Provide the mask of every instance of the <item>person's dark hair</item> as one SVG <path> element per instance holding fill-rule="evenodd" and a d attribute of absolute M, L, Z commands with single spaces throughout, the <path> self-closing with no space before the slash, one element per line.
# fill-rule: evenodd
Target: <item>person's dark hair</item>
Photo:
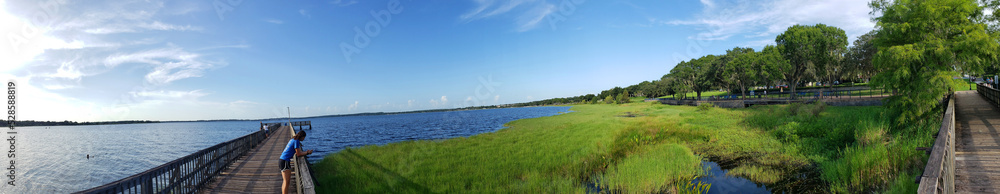
<path fill-rule="evenodd" d="M 299 131 L 293 138 L 301 141 L 302 139 L 303 141 L 305 136 L 306 138 L 306 133 L 303 131 Z"/>

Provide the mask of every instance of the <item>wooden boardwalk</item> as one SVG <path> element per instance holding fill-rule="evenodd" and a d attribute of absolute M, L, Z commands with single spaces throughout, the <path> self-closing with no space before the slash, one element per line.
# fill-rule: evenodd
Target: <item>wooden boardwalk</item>
<path fill-rule="evenodd" d="M 289 126 L 282 126 L 275 131 L 271 136 L 265 139 L 263 143 L 235 162 L 230 167 L 226 169 L 204 188 L 200 193 L 281 193 L 282 178 L 279 169 L 278 161 L 281 153 L 291 138 L 291 134 L 290 130 L 294 130 Z M 296 192 L 296 182 L 294 172 L 289 190 L 292 194 Z"/>
<path fill-rule="evenodd" d="M 955 192 L 960 193 L 1000 193 L 1000 109 L 986 101 L 975 91 L 955 92 L 955 119 L 956 123 L 955 128 L 956 137 L 955 154 Z"/>

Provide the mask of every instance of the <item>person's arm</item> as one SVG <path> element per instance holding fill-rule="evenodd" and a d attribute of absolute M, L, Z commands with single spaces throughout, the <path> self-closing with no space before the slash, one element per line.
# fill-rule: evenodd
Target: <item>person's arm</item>
<path fill-rule="evenodd" d="M 303 151 L 302 152 L 301 148 L 295 148 L 295 153 L 296 151 L 295 155 L 296 157 L 301 156 L 303 156 L 313 153 L 313 150 Z"/>

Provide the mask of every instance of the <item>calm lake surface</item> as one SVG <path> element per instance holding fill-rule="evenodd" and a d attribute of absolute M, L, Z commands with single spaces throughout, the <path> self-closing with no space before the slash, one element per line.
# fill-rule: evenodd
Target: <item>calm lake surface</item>
<path fill-rule="evenodd" d="M 723 170 L 716 162 L 703 161 L 702 165 L 707 175 L 699 177 L 692 181 L 692 183 L 704 183 L 711 184 L 708 194 L 744 193 L 747 194 L 763 194 L 772 193 L 764 185 L 753 182 L 747 179 L 730 175 L 727 174 L 728 170 Z"/>
<path fill-rule="evenodd" d="M 34 127 L 19 127 L 17 139 L 16 186 L 0 185 L 0 193 L 68 193 L 96 187 L 149 169 L 216 144 L 254 132 L 259 129 L 259 121 L 220 121 L 216 122 L 189 122 L 113 125 Z M 304 119 L 312 122 L 314 130 L 308 130 L 304 148 L 317 150 L 312 160 L 317 161 L 324 155 L 336 152 L 346 147 L 369 145 L 378 145 L 409 140 L 441 139 L 476 135 L 480 133 L 496 131 L 503 128 L 503 124 L 514 120 L 556 115 L 568 111 L 569 107 L 528 107 L 497 109 L 367 116 L 331 117 Z"/>

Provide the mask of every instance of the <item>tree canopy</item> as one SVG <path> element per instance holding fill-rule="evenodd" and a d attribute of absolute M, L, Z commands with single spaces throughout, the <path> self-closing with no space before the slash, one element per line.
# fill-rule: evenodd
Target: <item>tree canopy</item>
<path fill-rule="evenodd" d="M 711 89 L 711 87 L 715 85 L 715 73 L 717 72 L 717 68 L 713 65 L 718 58 L 716 55 L 708 55 L 700 58 L 685 62 L 683 61 L 673 68 L 670 72 L 675 77 L 677 81 L 686 86 L 677 91 L 679 92 L 684 91 L 689 91 L 696 92 L 697 98 L 701 98 L 701 93 Z"/>
<path fill-rule="evenodd" d="M 776 41 L 779 51 L 782 55 L 789 63 L 786 65 L 778 66 L 780 72 L 783 72 L 785 78 L 788 83 L 794 98 L 797 84 L 811 76 L 815 76 L 820 77 L 830 75 L 826 70 L 831 65 L 836 63 L 837 56 L 846 46 L 846 34 L 842 29 L 822 24 L 817 24 L 812 26 L 796 25 L 790 27 L 783 33 L 776 37 Z"/>
<path fill-rule="evenodd" d="M 874 12 L 882 12 L 880 16 L 875 17 L 877 31 L 874 40 L 878 50 L 873 59 L 874 66 L 882 72 L 874 76 L 872 83 L 897 91 L 897 95 L 889 98 L 886 105 L 899 113 L 897 122 L 902 123 L 921 120 L 937 105 L 937 101 L 949 91 L 951 76 L 955 71 L 975 73 L 981 72 L 988 66 L 996 66 L 989 62 L 996 61 L 996 53 L 999 48 L 995 34 L 988 33 L 987 24 L 975 21 L 983 16 L 983 7 L 975 1 L 965 0 L 911 1 L 902 0 L 898 1 L 876 0 L 871 3 Z"/>

